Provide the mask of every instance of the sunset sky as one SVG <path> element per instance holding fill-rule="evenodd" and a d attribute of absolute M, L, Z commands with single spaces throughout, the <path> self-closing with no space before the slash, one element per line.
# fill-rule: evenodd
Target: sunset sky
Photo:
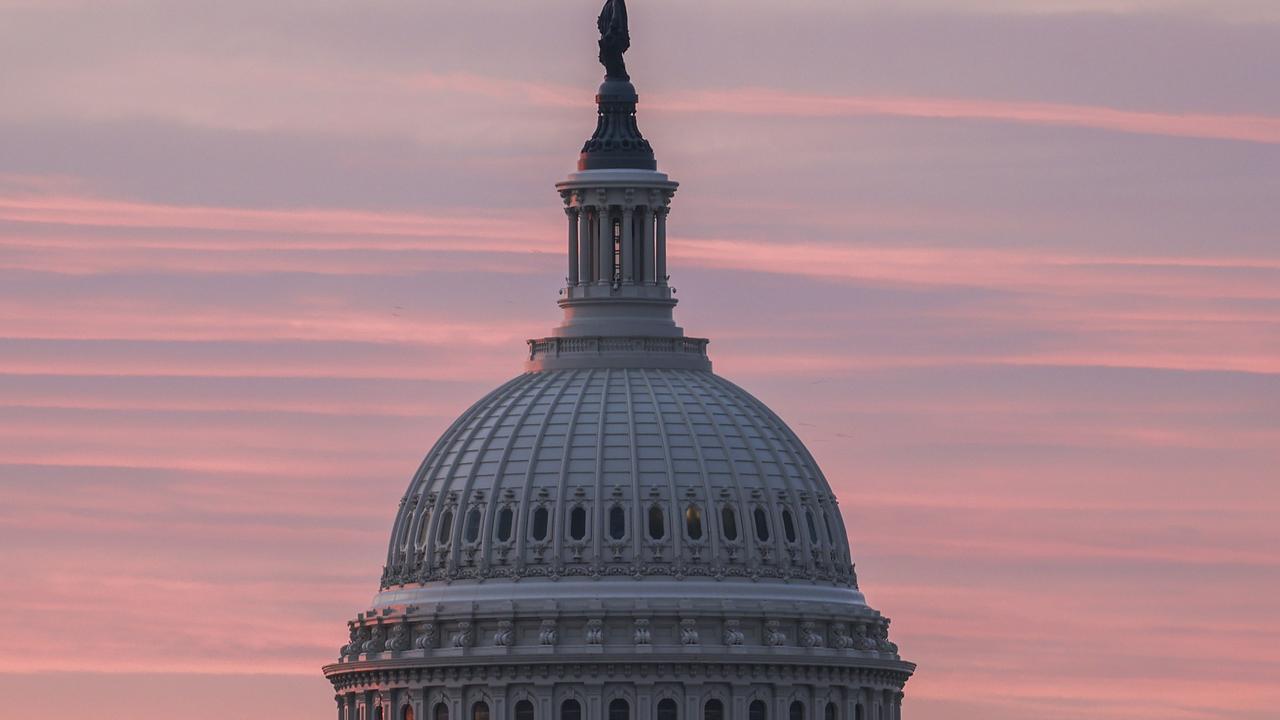
<path fill-rule="evenodd" d="M 640 123 L 664 170 L 682 183 L 670 217 L 679 324 L 711 342 L 715 370 L 768 402 L 809 444 L 841 500 L 863 588 L 919 671 L 907 687 L 908 720 L 1275 720 L 1280 700 L 1280 1 L 1253 0 L 632 0 L 630 69 L 641 96 Z M 345 624 L 376 592 L 392 517 L 414 469 L 446 424 L 489 389 L 521 371 L 525 342 L 557 323 L 565 221 L 555 189 L 594 127 L 596 0 L 0 0 L 0 607 L 7 621 L 0 659 L 1 716 L 121 720 L 333 717 L 333 696 L 320 671 L 346 640 Z"/>

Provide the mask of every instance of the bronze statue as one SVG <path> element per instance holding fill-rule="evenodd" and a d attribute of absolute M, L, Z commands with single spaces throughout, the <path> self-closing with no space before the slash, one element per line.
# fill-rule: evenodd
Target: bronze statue
<path fill-rule="evenodd" d="M 617 80 L 629 80 L 623 56 L 630 46 L 628 23 L 625 0 L 607 0 L 597 21 L 601 37 L 599 41 L 600 52 L 599 59 L 606 69 L 606 79 Z"/>

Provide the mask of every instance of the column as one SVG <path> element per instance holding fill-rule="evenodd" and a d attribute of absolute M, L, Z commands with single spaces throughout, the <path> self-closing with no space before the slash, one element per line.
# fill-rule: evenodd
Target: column
<path fill-rule="evenodd" d="M 578 232 L 580 245 L 578 254 L 576 258 L 578 263 L 578 276 L 580 284 L 588 284 L 592 276 L 591 250 L 592 246 L 591 237 L 590 206 L 579 206 L 578 211 Z"/>
<path fill-rule="evenodd" d="M 580 211 L 576 208 L 566 208 L 565 211 L 568 219 L 569 227 L 568 272 L 568 285 L 572 287 L 578 285 L 579 257 L 579 223 L 578 216 Z"/>
<path fill-rule="evenodd" d="M 634 262 L 635 257 L 634 246 L 634 207 L 629 205 L 624 207 L 622 221 L 622 232 L 620 253 L 622 282 L 629 284 L 634 284 L 636 277 Z"/>
<path fill-rule="evenodd" d="M 608 206 L 601 206 L 599 210 L 599 236 L 597 245 L 598 253 L 598 274 L 597 281 L 602 284 L 611 284 L 613 280 L 613 243 L 612 220 Z"/>
<path fill-rule="evenodd" d="M 654 235 L 655 229 L 653 211 L 647 207 L 642 210 L 643 216 L 643 239 L 642 270 L 644 283 L 652 285 L 656 283 L 655 266 L 655 240 Z"/>
<path fill-rule="evenodd" d="M 664 207 L 656 210 L 656 265 L 655 269 L 656 281 L 659 285 L 667 285 L 667 265 L 666 220 L 669 209 Z"/>

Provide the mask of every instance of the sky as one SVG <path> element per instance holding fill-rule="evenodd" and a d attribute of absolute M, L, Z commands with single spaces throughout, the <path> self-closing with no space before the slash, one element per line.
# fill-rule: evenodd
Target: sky
<path fill-rule="evenodd" d="M 710 339 L 715 369 L 773 406 L 810 446 L 840 498 L 863 588 L 918 671 L 906 689 L 911 720 L 1259 720 L 1275 718 L 1280 699 L 1280 149 L 1280 2 L 1259 0 L 632 0 L 630 69 L 641 95 L 640 122 L 664 169 L 683 184 L 671 211 L 671 271 L 687 332 Z M 555 191 L 594 126 L 596 2 L 584 0 L 0 0 L 0 609 L 9 620 L 0 653 L 0 690 L 9 717 L 154 718 L 329 718 L 334 699 L 319 670 L 346 640 L 345 624 L 375 593 L 395 505 L 434 438 L 475 399 L 521 370 L 525 342 L 557 324 L 565 223 Z"/>

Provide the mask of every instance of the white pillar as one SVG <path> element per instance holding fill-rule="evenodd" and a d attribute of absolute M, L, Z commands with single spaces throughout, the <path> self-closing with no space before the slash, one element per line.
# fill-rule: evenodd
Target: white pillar
<path fill-rule="evenodd" d="M 577 257 L 579 270 L 578 275 L 580 284 L 588 284 L 592 276 L 592 239 L 590 216 L 590 206 L 580 206 L 578 215 L 579 237 L 579 253 Z"/>
<path fill-rule="evenodd" d="M 568 285 L 572 287 L 577 285 L 579 281 L 579 223 L 578 218 L 579 210 L 575 208 L 566 208 L 565 212 L 568 218 L 569 228 L 568 273 Z"/>
<path fill-rule="evenodd" d="M 634 240 L 634 207 L 629 205 L 623 209 L 620 261 L 622 283 L 633 284 L 636 278 L 636 274 L 634 265 L 635 261 Z"/>
<path fill-rule="evenodd" d="M 656 280 L 655 266 L 656 261 L 655 252 L 655 218 L 651 208 L 647 207 L 642 210 L 643 243 L 642 264 L 643 281 L 647 284 L 655 284 Z"/>
<path fill-rule="evenodd" d="M 656 265 L 655 269 L 656 281 L 659 285 L 667 285 L 667 253 L 666 220 L 669 209 L 660 207 L 657 211 L 656 224 Z"/>

